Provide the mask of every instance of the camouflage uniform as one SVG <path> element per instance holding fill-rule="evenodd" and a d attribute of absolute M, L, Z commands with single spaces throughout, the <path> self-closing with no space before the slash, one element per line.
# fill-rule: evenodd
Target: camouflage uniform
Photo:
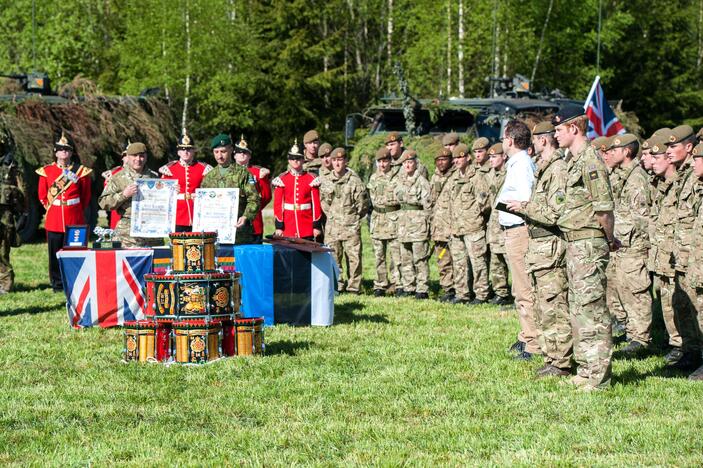
<path fill-rule="evenodd" d="M 369 180 L 367 187 L 373 209 L 370 219 L 370 236 L 372 240 L 374 250 L 376 273 L 376 278 L 374 282 L 374 289 L 385 289 L 399 285 L 400 279 L 397 270 L 391 269 L 389 275 L 386 268 L 386 253 L 391 257 L 391 262 L 395 265 L 400 265 L 400 248 L 397 238 L 397 231 L 400 206 L 395 197 L 393 180 L 390 168 L 386 174 L 376 170 Z"/>
<path fill-rule="evenodd" d="M 592 388 L 607 387 L 611 383 L 612 330 L 611 316 L 607 308 L 605 297 L 606 280 L 605 273 L 609 257 L 609 246 L 594 212 L 611 212 L 614 208 L 611 189 L 605 165 L 591 146 L 586 144 L 579 153 L 570 155 L 567 161 L 567 179 L 563 212 L 557 223 L 567 242 L 566 254 L 567 274 L 569 285 L 569 310 L 572 327 L 574 360 L 577 364 L 577 380 Z"/>
<path fill-rule="evenodd" d="M 703 203 L 699 203 L 697 209 L 697 214 L 693 228 L 693 232 L 698 234 L 693 236 L 688 261 L 687 282 L 682 284 L 683 289 L 692 300 L 696 313 L 697 330 L 700 332 L 703 328 L 703 236 L 699 235 L 703 232 L 703 210 L 701 206 Z M 700 201 L 703 196 L 703 184 L 700 180 L 695 187 L 696 195 Z"/>
<path fill-rule="evenodd" d="M 561 237 L 556 223 L 564 208 L 567 170 L 562 151 L 557 149 L 547 160 L 537 160 L 536 179 L 529 202 L 523 202 L 518 212 L 525 214 L 529 225 L 528 232 L 530 236 L 526 259 L 527 270 L 531 277 L 533 288 L 533 298 L 536 326 L 539 332 L 538 338 L 541 350 L 545 357 L 545 363 L 563 369 L 571 368 L 572 346 L 572 331 L 569 313 L 568 296 L 568 284 L 566 266 L 566 243 Z"/>
<path fill-rule="evenodd" d="M 108 183 L 98 201 L 101 208 L 107 211 L 112 210 L 116 211 L 121 218 L 114 231 L 114 240 L 121 242 L 123 247 L 144 247 L 162 245 L 162 239 L 130 237 L 131 220 L 132 197 L 126 197 L 122 194 L 125 188 L 133 184 L 138 179 L 159 179 L 159 174 L 145 167 L 141 173 L 137 172 L 127 165 L 124 169 L 109 179 Z"/>
<path fill-rule="evenodd" d="M 486 300 L 489 294 L 488 269 L 486 258 L 487 249 L 485 224 L 485 218 L 490 208 L 490 190 L 486 183 L 484 178 L 478 175 L 474 165 L 469 165 L 463 175 L 460 170 L 456 170 L 448 182 L 447 188 L 451 190 L 452 198 L 450 208 L 450 218 L 452 222 L 452 238 L 450 246 L 453 262 L 453 271 L 455 296 L 457 300 L 470 300 L 470 293 L 468 281 L 470 267 L 474 274 L 473 291 L 477 299 Z"/>
<path fill-rule="evenodd" d="M 624 317 L 627 337 L 644 345 L 648 345 L 651 340 L 651 332 L 652 316 L 650 288 L 651 283 L 647 268 L 648 253 L 650 244 L 648 232 L 649 224 L 650 185 L 646 172 L 639 166 L 639 160 L 635 159 L 625 166 L 615 169 L 619 173 L 620 185 L 614 190 L 615 208 L 614 236 L 622 243 L 621 248 L 611 257 L 609 265 L 614 270 L 614 277 L 610 278 L 608 285 L 613 294 L 608 297 L 609 308 L 618 317 Z"/>
<path fill-rule="evenodd" d="M 400 157 L 396 159 L 393 159 L 391 163 L 391 170 L 393 177 L 403 173 L 402 162 L 400 161 Z M 427 180 L 429 180 L 429 173 L 425 165 L 418 159 L 416 172 Z M 401 150 L 401 154 L 405 151 L 405 147 Z"/>
<path fill-rule="evenodd" d="M 449 246 L 449 242 L 451 237 L 451 219 L 449 214 L 451 198 L 451 190 L 443 190 L 447 187 L 447 183 L 453 172 L 453 168 L 450 167 L 444 174 L 436 168 L 430 182 L 431 198 L 432 209 L 431 216 L 430 238 L 434 243 L 434 251 L 436 256 L 439 273 L 439 284 L 445 293 L 449 293 L 453 288 L 452 258 Z"/>
<path fill-rule="evenodd" d="M 617 289 L 616 285 L 617 281 L 615 269 L 615 263 L 611 258 L 606 269 L 606 303 L 608 304 L 613 315 L 613 336 L 619 337 L 623 336 L 626 332 L 627 315 L 622 307 L 611 307 L 618 299 Z M 614 168 L 612 169 L 608 168 L 609 172 L 609 179 L 615 203 L 616 194 L 619 194 L 622 189 L 623 182 L 621 178 L 621 172 Z"/>
<path fill-rule="evenodd" d="M 336 260 L 340 268 L 345 264 L 348 279 L 346 286 L 341 273 L 338 282 L 338 291 L 359 292 L 361 283 L 362 269 L 361 219 L 366 215 L 369 205 L 366 189 L 362 181 L 354 171 L 349 169 L 339 178 L 333 171 L 330 176 L 323 178 L 320 187 L 320 193 L 322 208 L 327 217 L 325 239 L 326 243 L 334 250 Z"/>
<path fill-rule="evenodd" d="M 502 298 L 510 297 L 510 291 L 508 285 L 508 275 L 509 273 L 506 256 L 505 241 L 502 229 L 498 220 L 498 210 L 491 210 L 487 226 L 487 240 L 490 252 L 489 271 L 490 280 L 494 294 Z M 497 172 L 494 169 L 487 178 L 491 197 L 490 206 L 494 206 L 496 197 L 499 194 L 507 173 L 504 167 L 501 171 Z"/>
<path fill-rule="evenodd" d="M 14 284 L 14 271 L 10 262 L 10 248 L 20 246 L 20 239 L 15 227 L 15 217 L 26 211 L 25 187 L 16 163 L 10 158 L 0 157 L 0 278 L 0 294 L 10 292 Z"/>
<path fill-rule="evenodd" d="M 401 246 L 401 265 L 403 289 L 406 293 L 428 293 L 429 263 L 429 222 L 430 214 L 429 210 L 431 202 L 429 181 L 416 170 L 412 177 L 403 172 L 396 178 L 395 194 L 401 209 L 398 222 L 398 240 Z"/>
<path fill-rule="evenodd" d="M 256 188 L 256 182 L 253 176 L 249 172 L 246 167 L 233 163 L 226 167 L 218 166 L 209 171 L 202 181 L 201 188 L 239 188 L 238 219 L 244 216 L 247 220 L 244 226 L 237 228 L 235 245 L 246 244 L 254 242 L 253 228 L 252 224 L 258 212 L 260 203 L 260 196 Z"/>

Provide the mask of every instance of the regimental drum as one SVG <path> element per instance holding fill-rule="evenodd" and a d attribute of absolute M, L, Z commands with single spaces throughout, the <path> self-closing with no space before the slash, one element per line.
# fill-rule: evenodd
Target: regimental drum
<path fill-rule="evenodd" d="M 162 322 L 157 322 L 156 333 L 156 359 L 160 362 L 168 362 L 172 357 L 171 343 L 172 324 L 169 322 Z"/>
<path fill-rule="evenodd" d="M 169 236 L 171 241 L 172 257 L 172 270 L 177 273 L 184 273 L 191 272 L 195 273 L 211 271 L 215 271 L 215 243 L 217 239 L 217 232 L 182 232 L 180 233 L 171 233 Z"/>
<path fill-rule="evenodd" d="M 196 274 L 161 275 L 149 274 L 144 276 L 146 284 L 147 304 L 145 315 L 160 321 L 213 318 L 230 318 L 239 312 L 241 292 L 239 284 L 239 275 L 227 273 L 203 273 Z"/>
<path fill-rule="evenodd" d="M 173 327 L 175 346 L 175 361 L 179 363 L 203 363 L 217 359 L 221 356 L 220 348 L 222 325 L 218 322 L 208 322 L 201 320 L 174 322 Z"/>
<path fill-rule="evenodd" d="M 156 362 L 155 355 L 155 338 L 157 325 L 151 321 L 141 320 L 143 321 L 130 321 L 124 323 L 124 332 L 125 340 L 123 356 L 125 361 Z"/>
<path fill-rule="evenodd" d="M 234 333 L 233 333 L 235 348 L 235 354 L 239 356 L 248 355 L 259 355 L 263 354 L 265 349 L 264 336 L 264 318 L 244 318 L 234 320 Z"/>

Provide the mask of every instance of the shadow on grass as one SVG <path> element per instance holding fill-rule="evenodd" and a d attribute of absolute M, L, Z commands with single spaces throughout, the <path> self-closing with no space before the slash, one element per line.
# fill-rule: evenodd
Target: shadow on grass
<path fill-rule="evenodd" d="M 33 306 L 18 308 L 13 309 L 5 311 L 0 310 L 0 318 L 13 316 L 25 314 L 38 314 L 53 311 L 62 306 L 58 305 L 44 305 L 42 306 Z"/>
<path fill-rule="evenodd" d="M 286 340 L 284 341 L 279 341 L 268 343 L 266 345 L 266 355 L 281 355 L 296 356 L 301 351 L 307 350 L 311 347 L 311 343 L 308 341 L 294 341 Z"/>
<path fill-rule="evenodd" d="M 389 321 L 385 315 L 379 314 L 356 314 L 355 311 L 364 309 L 364 305 L 356 301 L 340 304 L 335 304 L 334 324 L 345 324 L 357 322 L 389 323 Z"/>
<path fill-rule="evenodd" d="M 50 289 L 51 287 L 47 281 L 46 283 L 41 283 L 34 285 L 27 284 L 23 283 L 16 283 L 13 287 L 12 292 L 32 292 L 38 290 Z"/>
<path fill-rule="evenodd" d="M 613 377 L 614 383 L 619 383 L 623 385 L 633 385 L 650 377 L 673 378 L 686 379 L 692 371 L 684 371 L 668 368 L 664 366 L 661 366 L 651 371 L 642 372 L 634 368 L 630 368 L 621 373 Z"/>

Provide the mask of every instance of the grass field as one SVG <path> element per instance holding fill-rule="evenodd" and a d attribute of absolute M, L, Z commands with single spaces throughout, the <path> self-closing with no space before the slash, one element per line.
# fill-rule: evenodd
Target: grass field
<path fill-rule="evenodd" d="M 703 458 L 702 385 L 664 371 L 662 357 L 614 361 L 614 387 L 606 392 L 583 393 L 557 380 L 536 381 L 532 375 L 542 362 L 514 362 L 505 352 L 517 332 L 516 312 L 491 306 L 447 306 L 438 302 L 342 295 L 336 301 L 335 326 L 328 328 L 298 328 L 279 326 L 267 330 L 267 356 L 259 358 L 234 358 L 199 367 L 121 364 L 122 330 L 91 329 L 78 331 L 68 328 L 62 295 L 51 293 L 47 283 L 45 246 L 37 243 L 12 251 L 18 277 L 18 291 L 0 298 L 0 463 L 22 465 L 168 465 L 177 464 L 338 465 L 396 464 L 503 465 L 660 465 L 699 466 Z M 370 251 L 365 247 L 365 278 L 372 276 Z"/>

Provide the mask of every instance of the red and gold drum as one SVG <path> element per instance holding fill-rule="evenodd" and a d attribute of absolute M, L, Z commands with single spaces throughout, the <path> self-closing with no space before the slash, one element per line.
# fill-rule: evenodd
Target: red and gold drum
<path fill-rule="evenodd" d="M 125 344 L 124 345 L 123 357 L 125 361 L 152 362 L 156 361 L 155 356 L 155 342 L 156 324 L 151 321 L 141 320 L 143 321 L 130 321 L 124 323 Z"/>
<path fill-rule="evenodd" d="M 220 346 L 222 325 L 217 322 L 206 322 L 202 320 L 174 322 L 173 328 L 175 343 L 175 361 L 179 363 L 203 363 L 220 358 Z"/>
<path fill-rule="evenodd" d="M 234 320 L 234 334 L 235 354 L 239 356 L 250 355 L 259 355 L 263 354 L 265 349 L 264 336 L 264 318 L 244 318 Z"/>
<path fill-rule="evenodd" d="M 172 325 L 170 322 L 164 322 L 162 321 L 157 323 L 156 332 L 156 359 L 160 362 L 167 362 L 171 359 L 172 355 L 171 343 Z"/>
<path fill-rule="evenodd" d="M 183 232 L 179 233 L 171 233 L 169 236 L 171 241 L 172 257 L 172 270 L 175 272 L 202 272 L 215 270 L 215 245 L 217 238 L 217 232 Z"/>

